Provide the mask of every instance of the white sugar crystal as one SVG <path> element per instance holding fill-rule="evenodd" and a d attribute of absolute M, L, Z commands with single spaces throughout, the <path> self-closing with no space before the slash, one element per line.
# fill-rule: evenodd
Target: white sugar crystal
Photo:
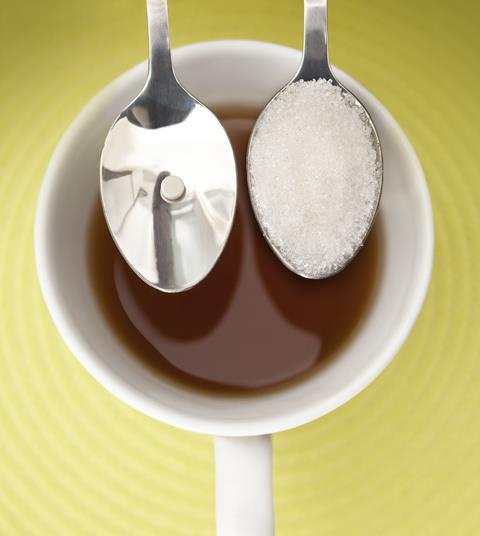
<path fill-rule="evenodd" d="M 362 109 L 355 105 L 354 99 L 343 94 L 340 88 L 321 78 L 317 81 L 300 81 L 287 87 L 266 109 L 258 123 L 252 140 L 248 165 L 252 200 L 258 217 L 270 239 L 288 263 L 307 277 L 320 278 L 335 272 L 348 261 L 363 241 L 371 223 L 378 201 L 381 174 L 372 142 L 372 130 Z"/>

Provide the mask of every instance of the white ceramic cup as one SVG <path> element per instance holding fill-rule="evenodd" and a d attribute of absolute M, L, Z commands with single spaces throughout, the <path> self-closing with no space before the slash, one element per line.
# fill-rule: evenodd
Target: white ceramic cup
<path fill-rule="evenodd" d="M 118 113 L 140 90 L 146 77 L 146 64 L 142 63 L 116 79 L 84 108 L 64 135 L 49 164 L 39 198 L 35 226 L 35 248 L 39 278 L 47 305 L 57 327 L 73 354 L 102 385 L 127 404 L 156 419 L 187 430 L 214 435 L 217 467 L 217 531 L 220 536 L 266 536 L 274 533 L 271 475 L 271 433 L 295 427 L 316 419 L 340 406 L 366 387 L 389 363 L 405 339 L 420 310 L 429 283 L 433 253 L 433 230 L 430 200 L 423 173 L 413 149 L 392 116 L 368 91 L 342 72 L 336 70 L 339 80 L 359 97 L 371 113 L 381 139 L 385 163 L 384 188 L 379 215 L 381 230 L 381 264 L 375 294 L 358 330 L 336 358 L 301 381 L 270 393 L 241 398 L 197 392 L 150 371 L 116 338 L 98 307 L 87 271 L 86 254 L 87 227 L 92 208 L 99 195 L 99 159 L 106 133 Z M 191 45 L 173 51 L 173 61 L 178 78 L 196 97 L 210 106 L 243 106 L 261 108 L 294 74 L 300 62 L 300 53 L 293 49 L 265 43 L 244 41 L 220 41 Z"/>

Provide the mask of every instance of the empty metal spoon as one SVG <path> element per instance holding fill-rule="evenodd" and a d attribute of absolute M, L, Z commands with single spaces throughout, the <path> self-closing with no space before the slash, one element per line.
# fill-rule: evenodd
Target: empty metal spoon
<path fill-rule="evenodd" d="M 212 269 L 224 248 L 233 222 L 236 200 L 236 170 L 234 156 L 228 136 L 215 115 L 185 90 L 176 79 L 171 61 L 166 0 L 147 0 L 149 44 L 149 67 L 147 81 L 140 94 L 121 112 L 108 133 L 101 157 L 101 195 L 104 213 L 112 236 L 119 250 L 132 269 L 148 284 L 167 293 L 185 291 L 200 282 Z"/>
<path fill-rule="evenodd" d="M 373 122 L 367 111 L 358 99 L 337 81 L 329 65 L 327 43 L 327 0 L 304 0 L 304 46 L 301 64 L 293 79 L 272 98 L 258 118 L 252 133 L 247 154 L 247 174 L 250 197 L 256 218 L 267 242 L 283 264 L 293 272 L 303 277 L 313 279 L 321 279 L 332 276 L 339 272 L 354 258 L 361 248 L 371 228 L 377 211 L 381 193 L 383 178 L 383 167 L 382 154 L 379 139 Z M 349 253 L 342 252 L 341 260 L 323 271 L 312 274 L 312 263 L 310 259 L 308 266 L 304 259 L 292 259 L 279 244 L 285 236 L 273 238 L 272 228 L 264 218 L 265 209 L 272 201 L 268 198 L 256 199 L 253 183 L 254 179 L 252 171 L 252 149 L 257 135 L 262 126 L 262 122 L 266 112 L 269 108 L 289 86 L 300 81 L 314 81 L 323 79 L 340 88 L 343 96 L 349 96 L 348 101 L 350 106 L 354 107 L 364 121 L 371 129 L 370 142 L 375 152 L 375 178 L 376 190 L 371 219 L 367 218 L 365 228 L 356 239 L 356 247 Z M 321 229 L 304 227 L 296 240 L 304 240 L 306 235 L 317 236 Z M 295 180 L 297 188 L 302 189 L 301 177 L 292 176 L 290 180 Z M 282 129 L 288 130 L 290 126 L 283 124 L 283 118 L 276 117 L 276 121 L 282 121 Z M 267 157 L 262 157 L 262 165 L 266 166 L 270 165 Z M 302 134 L 294 130 L 289 130 L 298 138 Z M 289 211 L 292 207 L 285 206 L 283 210 Z M 322 147 L 318 146 L 317 150 L 322 151 Z M 321 259 L 316 259 L 320 266 Z M 309 189 L 308 196 L 312 193 Z M 283 187 L 279 183 L 278 188 Z"/>

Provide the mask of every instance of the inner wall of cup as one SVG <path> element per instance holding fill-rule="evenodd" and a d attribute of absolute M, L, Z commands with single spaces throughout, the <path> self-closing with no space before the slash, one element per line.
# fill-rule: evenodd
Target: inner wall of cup
<path fill-rule="evenodd" d="M 87 107 L 70 149 L 64 159 L 64 169 L 59 170 L 60 179 L 50 201 L 52 209 L 49 221 L 49 247 L 55 292 L 65 323 L 71 331 L 70 347 L 95 377 L 126 402 L 152 416 L 179 426 L 205 432 L 231 434 L 264 433 L 290 427 L 330 411 L 357 392 L 359 383 L 367 384 L 385 365 L 393 352 L 391 346 L 392 334 L 407 322 L 408 306 L 420 285 L 416 275 L 423 260 L 421 250 L 426 239 L 422 231 L 424 221 L 422 193 L 411 180 L 416 171 L 400 148 L 396 149 L 389 118 L 364 90 L 355 85 L 355 92 L 368 107 L 378 128 L 385 154 L 385 182 L 380 214 L 383 258 L 375 300 L 359 331 L 339 357 L 302 382 L 271 393 L 241 399 L 191 391 L 151 372 L 130 354 L 112 334 L 98 309 L 88 277 L 85 260 L 86 249 L 85 238 L 91 210 L 98 196 L 98 164 L 105 135 L 118 112 L 139 92 L 146 75 L 146 65 L 142 64 L 120 77 Z M 259 108 L 294 75 L 300 59 L 299 52 L 279 46 L 255 43 L 223 42 L 198 45 L 175 50 L 174 61 L 177 77 L 192 94 L 210 106 L 240 105 Z M 349 87 L 353 82 L 343 75 L 338 77 Z"/>

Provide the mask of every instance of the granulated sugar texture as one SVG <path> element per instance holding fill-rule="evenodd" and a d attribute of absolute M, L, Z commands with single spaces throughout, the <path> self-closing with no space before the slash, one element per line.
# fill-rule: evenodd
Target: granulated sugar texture
<path fill-rule="evenodd" d="M 361 244 L 372 221 L 380 193 L 381 171 L 371 139 L 372 131 L 363 112 L 351 96 L 344 96 L 340 88 L 323 79 L 316 81 L 300 81 L 287 87 L 265 110 L 252 138 L 248 167 L 252 202 L 266 233 L 289 265 L 307 277 L 316 278 L 326 277 L 346 264 Z"/>

